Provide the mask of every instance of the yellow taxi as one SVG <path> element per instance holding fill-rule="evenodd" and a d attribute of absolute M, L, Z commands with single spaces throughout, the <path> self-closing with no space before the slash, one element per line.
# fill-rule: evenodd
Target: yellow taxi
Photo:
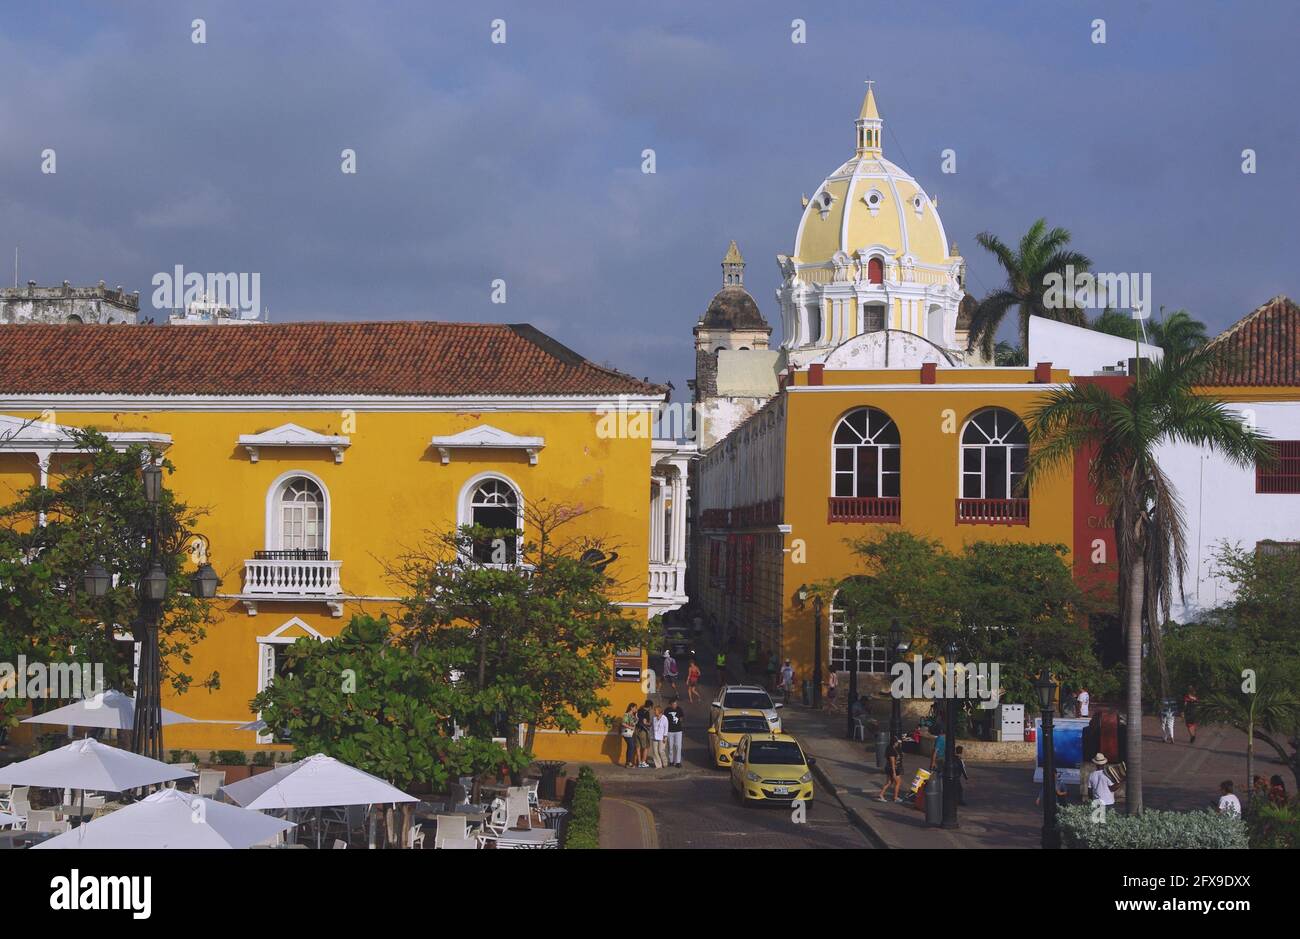
<path fill-rule="evenodd" d="M 731 765 L 733 756 L 742 738 L 747 734 L 767 732 L 769 724 L 762 710 L 743 708 L 723 708 L 716 711 L 708 730 L 710 752 L 716 767 L 726 768 Z"/>
<path fill-rule="evenodd" d="M 794 737 L 781 733 L 754 733 L 743 736 L 731 756 L 731 780 L 733 794 L 746 804 L 757 802 L 772 802 L 789 803 L 800 800 L 807 809 L 812 809 L 814 790 L 811 769 L 816 760 L 807 757 Z"/>

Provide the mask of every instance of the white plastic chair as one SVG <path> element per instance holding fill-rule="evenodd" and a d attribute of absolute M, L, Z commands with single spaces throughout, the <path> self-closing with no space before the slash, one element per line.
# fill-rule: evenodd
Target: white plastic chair
<path fill-rule="evenodd" d="M 437 847 L 444 849 L 477 849 L 481 847 L 481 842 L 479 837 L 468 837 L 464 839 L 449 838 L 437 843 Z"/>
<path fill-rule="evenodd" d="M 11 814 L 25 819 L 30 809 L 29 797 L 30 787 L 14 787 L 10 793 L 9 804 L 7 811 Z"/>
<path fill-rule="evenodd" d="M 412 825 L 408 833 L 408 847 L 413 849 L 418 848 L 422 849 L 424 845 L 424 835 L 421 831 L 422 823 L 417 823 Z"/>
<path fill-rule="evenodd" d="M 25 826 L 28 831 L 43 831 L 48 829 L 39 826 L 51 824 L 58 820 L 56 811 L 52 810 L 29 810 L 25 816 Z"/>
<path fill-rule="evenodd" d="M 500 799 L 495 799 L 491 804 L 491 810 L 490 815 L 484 827 L 495 833 L 499 833 L 505 830 L 510 823 L 506 802 Z"/>
<path fill-rule="evenodd" d="M 509 825 L 514 825 L 521 816 L 526 819 L 529 827 L 533 827 L 532 813 L 526 788 L 520 787 L 516 789 L 512 789 L 507 792 L 506 807 L 506 815 Z"/>
<path fill-rule="evenodd" d="M 214 770 L 199 770 L 197 795 L 206 798 L 215 798 L 219 790 L 224 783 L 226 774 L 224 770 L 220 771 Z"/>
<path fill-rule="evenodd" d="M 440 847 L 443 840 L 462 840 L 468 837 L 468 821 L 465 815 L 461 814 L 444 815 L 439 813 L 436 818 L 435 847 Z"/>
<path fill-rule="evenodd" d="M 529 780 L 526 784 L 529 805 L 534 808 L 539 808 L 538 793 L 540 785 L 540 780 Z"/>
<path fill-rule="evenodd" d="M 332 849 L 347 849 L 348 844 L 345 840 L 339 839 L 335 839 L 332 846 Z"/>

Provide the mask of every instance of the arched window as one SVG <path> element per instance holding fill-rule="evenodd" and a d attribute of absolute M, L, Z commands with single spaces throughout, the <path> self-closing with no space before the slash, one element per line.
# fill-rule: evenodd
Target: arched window
<path fill-rule="evenodd" d="M 1026 427 L 1018 416 L 1003 408 L 987 408 L 974 414 L 964 427 L 961 440 L 961 496 L 965 499 L 1019 499 L 1027 495 L 1019 488 L 1025 473 L 1028 451 L 1028 436 Z"/>
<path fill-rule="evenodd" d="M 833 439 L 834 495 L 838 497 L 876 497 L 897 498 L 900 494 L 900 436 L 897 426 L 887 414 L 875 408 L 863 407 L 850 412 L 837 425 Z"/>
<path fill-rule="evenodd" d="M 834 594 L 829 609 L 829 656 L 830 668 L 835 671 L 848 671 L 855 667 L 859 673 L 884 673 L 887 669 L 887 656 L 884 637 L 866 634 L 861 628 L 855 630 L 842 601 L 842 589 L 850 581 L 846 580 Z"/>
<path fill-rule="evenodd" d="M 469 524 L 485 528 L 501 530 L 522 530 L 521 503 L 518 491 L 506 480 L 496 477 L 488 477 L 477 484 L 470 494 L 468 505 L 467 520 Z M 474 544 L 474 559 L 481 563 L 516 563 L 518 554 L 518 537 L 505 537 L 498 539 L 488 539 Z"/>
<path fill-rule="evenodd" d="M 327 549 L 326 530 L 326 505 L 324 495 L 319 485 L 305 476 L 294 476 L 281 484 L 276 502 L 275 523 L 276 548 L 285 551 L 323 551 Z"/>
<path fill-rule="evenodd" d="M 878 284 L 883 284 L 883 261 L 878 257 L 872 256 L 868 261 L 867 278 L 869 283 Z"/>

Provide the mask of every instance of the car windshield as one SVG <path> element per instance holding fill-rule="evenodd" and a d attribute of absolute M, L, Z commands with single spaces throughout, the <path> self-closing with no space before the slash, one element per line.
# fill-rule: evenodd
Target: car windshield
<path fill-rule="evenodd" d="M 746 733 L 765 732 L 768 728 L 764 718 L 755 716 L 737 716 L 733 717 L 723 717 L 721 731 L 729 733 Z"/>
<path fill-rule="evenodd" d="M 761 741 L 751 740 L 749 752 L 749 759 L 752 764 L 800 765 L 804 764 L 804 757 L 799 747 L 796 743 L 788 741 Z"/>
<path fill-rule="evenodd" d="M 726 707 L 757 709 L 772 709 L 772 703 L 768 693 L 761 691 L 749 691 L 728 691 L 724 703 Z"/>

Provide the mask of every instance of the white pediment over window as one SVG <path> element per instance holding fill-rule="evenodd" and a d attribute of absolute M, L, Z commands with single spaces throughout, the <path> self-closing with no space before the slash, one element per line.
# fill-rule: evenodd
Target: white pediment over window
<path fill-rule="evenodd" d="M 75 450 L 79 447 L 68 426 L 32 419 L 0 414 L 0 449 L 24 451 L 41 450 Z M 159 433 L 128 431 L 110 432 L 102 433 L 116 449 L 123 449 L 134 444 L 153 447 L 160 450 L 169 447 L 172 441 L 170 435 Z"/>
<path fill-rule="evenodd" d="M 336 463 L 342 463 L 344 450 L 350 446 L 350 438 L 346 436 L 324 435 L 292 423 L 287 423 L 259 434 L 241 435 L 237 442 L 248 451 L 251 462 L 259 462 L 259 448 L 272 447 L 319 447 L 328 448 L 333 452 Z"/>
<path fill-rule="evenodd" d="M 499 449 L 519 449 L 526 452 L 532 465 L 537 463 L 538 453 L 545 445 L 544 437 L 532 437 L 518 436 L 487 424 L 482 424 L 456 434 L 445 436 L 434 436 L 430 445 L 438 449 L 443 464 L 449 464 L 451 457 L 451 451 L 458 448 Z"/>

